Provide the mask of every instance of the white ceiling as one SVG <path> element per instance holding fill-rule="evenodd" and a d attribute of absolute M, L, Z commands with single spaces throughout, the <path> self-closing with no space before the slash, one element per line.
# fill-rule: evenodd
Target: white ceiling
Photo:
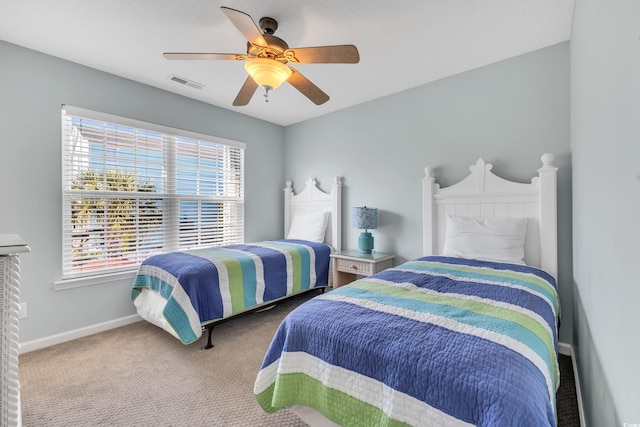
<path fill-rule="evenodd" d="M 0 0 L 0 39 L 247 115 L 285 126 L 428 83 L 435 80 L 569 40 L 575 0 L 405 0 L 392 3 L 385 0 L 274 0 L 270 1 L 232 0 L 120 0 L 98 1 L 76 0 Z M 246 107 L 233 107 L 232 102 L 247 76 L 241 61 L 167 61 L 161 54 L 168 51 L 196 52 L 246 53 L 246 39 L 219 9 L 221 5 L 246 12 L 257 22 L 263 15 L 275 18 L 280 25 L 275 34 L 293 47 L 353 44 L 358 47 L 361 59 L 359 64 L 300 64 L 295 67 L 332 98 L 326 103 L 318 107 L 286 83 L 269 95 L 269 103 L 265 103 L 260 88 Z M 168 79 L 171 74 L 205 85 L 201 90 L 178 84 Z"/>

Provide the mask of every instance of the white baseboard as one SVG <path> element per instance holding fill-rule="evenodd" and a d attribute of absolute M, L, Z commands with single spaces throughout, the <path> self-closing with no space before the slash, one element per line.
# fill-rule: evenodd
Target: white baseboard
<path fill-rule="evenodd" d="M 560 354 L 572 356 L 571 357 L 575 382 L 577 400 L 581 427 L 587 427 L 584 416 L 580 384 L 575 354 L 573 348 L 570 344 L 559 342 L 558 345 L 558 351 Z"/>
<path fill-rule="evenodd" d="M 566 343 L 560 342 L 558 344 L 558 351 L 560 354 L 572 356 L 572 360 L 573 358 L 573 349 L 571 345 Z"/>
<path fill-rule="evenodd" d="M 97 324 L 50 336 L 34 340 L 21 343 L 20 354 L 25 353 L 58 344 L 112 329 L 141 321 L 142 319 L 138 314 L 128 316 Z"/>

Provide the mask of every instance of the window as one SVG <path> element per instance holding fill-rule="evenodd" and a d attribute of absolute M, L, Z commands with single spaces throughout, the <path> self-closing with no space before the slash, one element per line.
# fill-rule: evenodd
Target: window
<path fill-rule="evenodd" d="M 148 256 L 167 251 L 234 244 L 244 241 L 244 144 L 209 136 L 67 106 L 62 106 L 63 174 L 63 278 L 73 278 L 120 271 L 134 268 Z"/>

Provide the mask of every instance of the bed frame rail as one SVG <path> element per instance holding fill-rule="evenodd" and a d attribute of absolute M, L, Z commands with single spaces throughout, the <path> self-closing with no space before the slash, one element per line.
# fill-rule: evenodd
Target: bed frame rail
<path fill-rule="evenodd" d="M 319 291 L 320 294 L 324 293 L 328 286 L 321 286 L 302 291 L 293 295 L 289 295 L 275 300 L 269 301 L 226 318 L 218 319 L 202 325 L 202 331 L 207 333 L 207 344 L 201 349 L 206 350 L 213 348 L 212 337 L 213 330 L 216 326 L 224 323 L 230 320 L 245 316 L 256 312 L 269 310 L 275 307 L 277 303 L 285 299 L 290 299 L 315 291 Z"/>

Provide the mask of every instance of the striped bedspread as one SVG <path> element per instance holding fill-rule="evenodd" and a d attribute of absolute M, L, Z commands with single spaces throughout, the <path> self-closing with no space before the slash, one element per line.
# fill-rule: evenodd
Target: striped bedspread
<path fill-rule="evenodd" d="M 443 257 L 425 257 L 359 280 L 308 301 L 289 314 L 276 333 L 256 379 L 254 392 L 260 405 L 269 413 L 294 404 L 312 407 L 334 422 L 344 426 L 432 426 L 463 425 L 496 426 L 556 426 L 555 395 L 558 385 L 557 342 L 558 298 L 554 279 L 542 270 L 525 266 Z"/>
<path fill-rule="evenodd" d="M 160 307 L 147 307 L 136 304 L 138 312 L 142 317 L 166 329 L 186 344 L 196 341 L 202 334 L 202 325 L 233 315 L 253 307 L 316 287 L 327 286 L 328 282 L 330 246 L 324 244 L 298 240 L 277 240 L 215 248 L 199 249 L 182 252 L 174 252 L 150 257 L 142 263 L 133 283 L 132 298 L 147 301 L 147 297 L 139 298 L 144 290 L 154 292 L 158 297 L 149 300 L 155 304 L 160 303 Z"/>

